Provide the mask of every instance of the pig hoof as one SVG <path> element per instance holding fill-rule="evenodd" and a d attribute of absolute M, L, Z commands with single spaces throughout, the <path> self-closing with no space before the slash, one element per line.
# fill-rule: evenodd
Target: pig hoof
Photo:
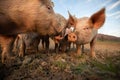
<path fill-rule="evenodd" d="M 60 52 L 56 51 L 54 52 L 57 54 Z"/>
<path fill-rule="evenodd" d="M 9 60 L 15 60 L 17 58 L 15 57 L 10 57 Z"/>
<path fill-rule="evenodd" d="M 81 53 L 76 53 L 75 56 L 81 56 Z"/>
<path fill-rule="evenodd" d="M 16 55 L 17 51 L 17 50 L 14 49 L 12 50 Z"/>
<path fill-rule="evenodd" d="M 49 50 L 47 50 L 43 52 L 46 54 L 49 54 Z"/>
<path fill-rule="evenodd" d="M 55 53 L 58 54 L 59 52 L 59 50 L 57 49 L 55 49 Z"/>
<path fill-rule="evenodd" d="M 74 56 L 81 56 L 81 54 L 79 53 L 74 53 Z"/>
<path fill-rule="evenodd" d="M 95 55 L 90 55 L 93 59 L 97 59 L 96 55 L 94 54 Z"/>
<path fill-rule="evenodd" d="M 91 58 L 98 59 L 96 58 L 98 57 L 94 56 Z"/>
<path fill-rule="evenodd" d="M 19 54 L 19 57 L 24 57 L 24 55 L 23 54 Z"/>

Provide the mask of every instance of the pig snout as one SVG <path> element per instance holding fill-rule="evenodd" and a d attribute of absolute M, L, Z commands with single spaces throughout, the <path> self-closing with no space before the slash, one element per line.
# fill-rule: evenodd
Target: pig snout
<path fill-rule="evenodd" d="M 76 34 L 72 32 L 73 33 L 68 34 L 68 41 L 71 42 L 75 42 L 77 39 L 77 35 Z"/>

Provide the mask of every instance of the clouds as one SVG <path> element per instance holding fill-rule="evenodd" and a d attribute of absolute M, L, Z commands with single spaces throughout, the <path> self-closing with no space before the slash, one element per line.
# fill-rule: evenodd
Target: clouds
<path fill-rule="evenodd" d="M 119 15 L 120 17 L 120 11 L 119 11 L 106 15 L 109 17 L 111 17 Z"/>
<path fill-rule="evenodd" d="M 120 19 L 120 14 L 116 16 L 115 19 Z"/>
<path fill-rule="evenodd" d="M 118 0 L 118 1 L 114 3 L 110 6 L 109 5 L 108 10 L 111 10 L 115 8 L 119 5 L 120 5 L 120 0 Z"/>
<path fill-rule="evenodd" d="M 102 3 L 101 7 L 102 6 L 105 6 L 111 2 L 113 0 L 106 0 L 106 2 Z"/>
<path fill-rule="evenodd" d="M 91 2 L 93 0 L 87 0 L 87 2 Z"/>
<path fill-rule="evenodd" d="M 111 2 L 113 3 L 109 6 L 108 6 L 107 10 L 108 12 L 107 17 L 111 18 L 109 17 L 111 17 L 115 19 L 120 19 L 120 8 L 119 10 L 120 4 L 120 0 L 115 1 L 117 2 Z M 112 13 L 110 13 L 111 11 Z M 117 10 L 116 11 L 116 9 L 117 9 Z M 113 11 L 114 11 L 115 12 L 113 12 Z"/>

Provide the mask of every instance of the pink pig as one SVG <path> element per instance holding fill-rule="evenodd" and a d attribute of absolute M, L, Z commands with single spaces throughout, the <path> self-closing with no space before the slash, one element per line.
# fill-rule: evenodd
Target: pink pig
<path fill-rule="evenodd" d="M 99 11 L 93 14 L 90 18 L 86 17 L 80 18 L 78 19 L 74 17 L 69 13 L 69 19 L 68 21 L 69 25 L 73 26 L 75 27 L 75 31 L 69 34 L 68 35 L 68 40 L 72 42 L 75 42 L 77 47 L 77 54 L 81 55 L 81 45 L 85 45 L 84 44 L 90 43 L 90 54 L 92 57 L 96 57 L 94 50 L 95 46 L 96 37 L 98 32 L 98 29 L 104 24 L 105 20 L 105 8 L 104 8 Z"/>

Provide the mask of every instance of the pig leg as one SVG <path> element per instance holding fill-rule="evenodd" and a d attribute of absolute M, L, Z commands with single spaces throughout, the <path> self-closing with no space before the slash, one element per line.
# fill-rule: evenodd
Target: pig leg
<path fill-rule="evenodd" d="M 45 45 L 47 53 L 49 53 L 49 46 L 50 42 L 49 39 L 49 35 L 47 35 L 45 41 Z"/>
<path fill-rule="evenodd" d="M 44 38 L 42 38 L 42 48 L 45 49 L 44 42 L 45 44 Z"/>
<path fill-rule="evenodd" d="M 2 51 L 2 63 L 6 62 L 5 61 L 5 57 L 7 59 L 13 59 L 15 57 L 10 57 L 10 54 L 12 50 L 14 41 L 15 40 L 14 36 L 0 36 L 1 42 L 0 40 Z"/>
<path fill-rule="evenodd" d="M 62 42 L 61 40 L 58 47 L 58 51 L 61 50 L 59 51 L 65 52 L 67 49 L 68 45 L 67 44 Z"/>
<path fill-rule="evenodd" d="M 82 53 L 84 53 L 84 45 L 80 46 L 82 47 Z"/>
<path fill-rule="evenodd" d="M 58 53 L 59 50 L 63 50 L 61 48 L 61 43 L 62 37 L 59 35 L 58 35 L 54 37 L 55 48 L 54 48 L 56 53 Z"/>
<path fill-rule="evenodd" d="M 19 49 L 19 57 L 23 57 L 25 53 L 26 48 L 25 50 L 25 44 L 23 40 L 21 40 L 21 43 Z"/>
<path fill-rule="evenodd" d="M 77 44 L 76 47 L 77 45 L 77 55 L 81 55 L 81 45 Z"/>
<path fill-rule="evenodd" d="M 6 62 L 5 61 L 6 56 L 7 52 L 7 48 L 2 46 L 2 63 Z"/>
<path fill-rule="evenodd" d="M 94 52 L 95 46 L 96 38 L 94 38 L 90 43 L 90 56 L 94 58 L 96 58 L 95 51 Z"/>
<path fill-rule="evenodd" d="M 35 47 L 36 50 L 36 53 L 39 53 L 39 48 L 40 38 L 35 41 L 36 42 L 35 45 L 36 49 Z"/>
<path fill-rule="evenodd" d="M 73 43 L 69 42 L 68 45 L 68 50 L 72 49 L 71 48 L 71 44 Z"/>
<path fill-rule="evenodd" d="M 55 43 L 55 53 L 58 53 L 58 45 L 59 44 Z"/>
<path fill-rule="evenodd" d="M 2 55 L 2 63 L 6 62 L 5 61 L 5 59 L 10 59 L 11 58 L 12 60 L 12 57 L 10 57 L 11 49 L 10 47 L 11 43 L 8 45 L 3 46 L 2 50 L 3 48 Z"/>
<path fill-rule="evenodd" d="M 14 46 L 12 51 L 15 53 L 19 52 L 18 51 L 18 42 L 19 38 L 18 35 L 14 42 Z"/>
<path fill-rule="evenodd" d="M 73 50 L 75 48 L 74 43 L 73 41 L 72 46 Z"/>

